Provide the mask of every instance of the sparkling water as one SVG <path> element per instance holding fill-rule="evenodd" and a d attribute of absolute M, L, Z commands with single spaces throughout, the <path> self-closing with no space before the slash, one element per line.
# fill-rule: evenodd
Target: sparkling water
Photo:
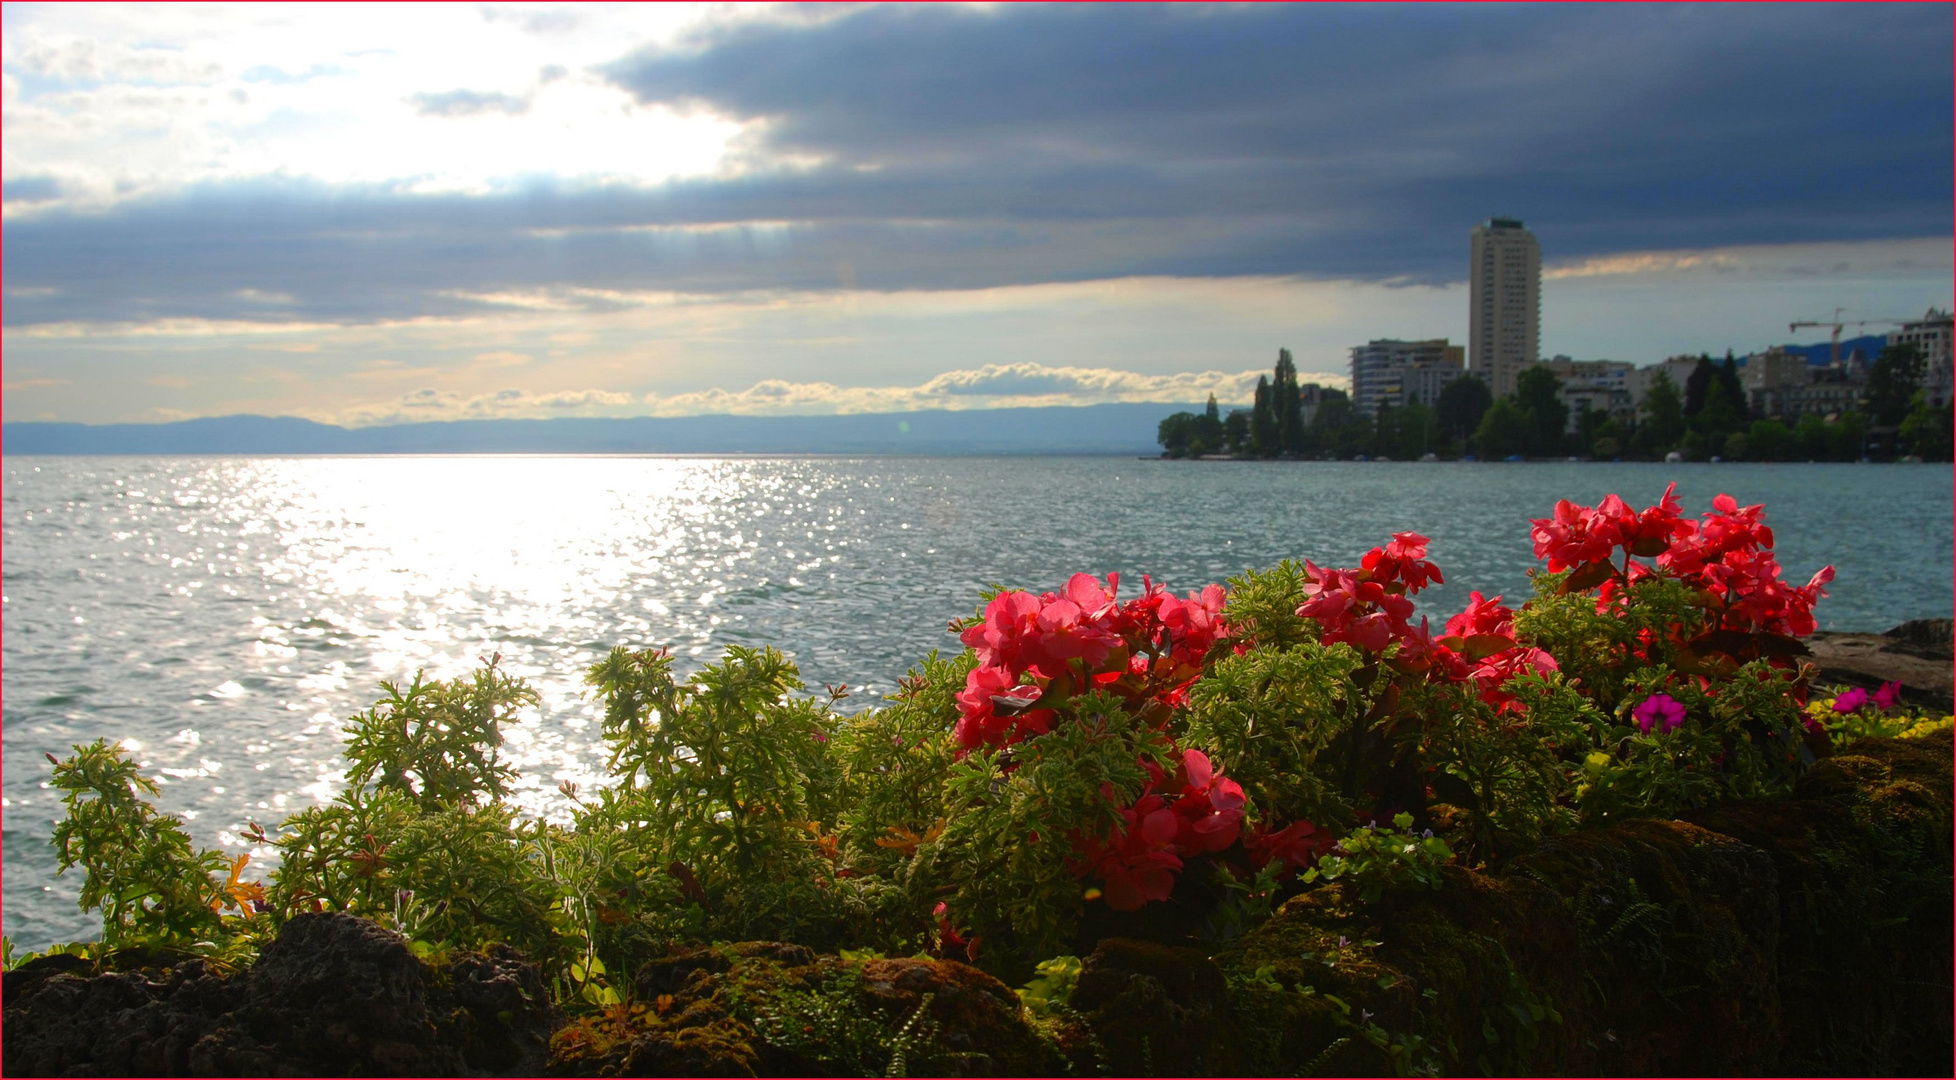
<path fill-rule="evenodd" d="M 459 676 L 492 653 L 538 688 L 543 701 L 508 738 L 521 803 L 540 814 L 560 810 L 559 782 L 597 783 L 603 758 L 597 707 L 581 686 L 584 669 L 614 645 L 672 647 L 684 666 L 714 660 L 726 644 L 776 645 L 797 661 L 807 685 L 848 684 L 848 708 L 874 701 L 928 650 L 957 648 L 946 621 L 972 612 L 988 583 L 1052 590 L 1074 572 L 1120 572 L 1129 597 L 1145 572 L 1180 592 L 1291 556 L 1346 566 L 1395 530 L 1424 532 L 1449 583 L 1419 596 L 1420 611 L 1438 622 L 1463 607 L 1470 588 L 1523 599 L 1533 560 L 1527 519 L 1547 515 L 1558 497 L 1591 504 L 1609 491 L 1648 506 L 1672 479 L 1693 516 L 1720 492 L 1767 505 L 1787 577 L 1800 583 L 1827 562 L 1840 574 L 1816 613 L 1823 628 L 1869 630 L 1951 611 L 1951 474 L 1947 466 L 1159 462 L 1108 458 L 477 457 L 252 459 L 11 457 L 4 461 L 4 906 L 5 931 L 24 948 L 95 936 L 100 923 L 74 906 L 81 871 L 58 878 L 47 838 L 60 810 L 44 755 L 99 737 L 124 740 L 200 844 L 254 854 L 253 877 L 270 854 L 240 836 L 248 820 L 267 825 L 339 791 L 338 725 L 373 702 L 379 680 Z"/>

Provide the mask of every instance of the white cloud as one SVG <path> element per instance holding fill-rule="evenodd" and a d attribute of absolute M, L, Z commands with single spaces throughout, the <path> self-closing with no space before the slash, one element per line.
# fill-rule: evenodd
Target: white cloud
<path fill-rule="evenodd" d="M 10 8 L 0 57 L 5 69 L 5 178 L 59 177 L 59 197 L 7 205 L 8 216 L 79 206 L 98 207 L 195 183 L 254 177 L 308 178 L 329 183 L 407 183 L 416 191 L 477 191 L 542 174 L 602 183 L 647 184 L 719 170 L 742 126 L 705 113 L 641 107 L 590 69 L 636 44 L 671 42 L 690 25 L 731 17 L 717 5 L 657 5 L 512 12 L 466 5 L 402 5 L 388 8 L 382 33 L 369 13 L 332 6 L 192 7 L 60 5 Z"/>
<path fill-rule="evenodd" d="M 1889 277 L 1952 273 L 1952 249 L 1946 237 L 1890 240 L 1739 246 L 1712 249 L 1633 252 L 1553 263 L 1542 270 L 1545 281 L 1570 281 L 1593 278 L 1663 277 L 1671 281 L 1716 277 L 1779 280 L 1818 278 Z"/>
<path fill-rule="evenodd" d="M 532 393 L 510 389 L 475 396 L 423 387 L 384 404 L 354 407 L 335 419 L 355 426 L 451 419 L 528 418 L 568 415 L 628 416 L 751 415 L 823 415 L 1019 407 L 1078 406 L 1111 403 L 1195 404 L 1213 393 L 1224 407 L 1249 405 L 1260 370 L 1236 372 L 1209 371 L 1151 375 L 1105 368 L 1049 367 L 1034 363 L 1011 363 L 945 372 L 919 385 L 840 386 L 830 382 L 763 379 L 742 390 L 711 389 L 682 393 L 633 395 L 601 390 Z M 1309 375 L 1305 379 L 1345 390 L 1348 380 L 1341 376 Z"/>

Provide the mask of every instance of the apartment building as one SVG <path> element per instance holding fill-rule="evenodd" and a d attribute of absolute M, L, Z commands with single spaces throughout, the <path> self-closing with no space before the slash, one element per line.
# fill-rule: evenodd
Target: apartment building
<path fill-rule="evenodd" d="M 1922 384 L 1930 404 L 1947 407 L 1956 397 L 1956 372 L 1952 372 L 1952 325 L 1953 321 L 1951 312 L 1931 308 L 1921 320 L 1903 323 L 1901 330 L 1888 335 L 1887 342 L 1890 346 L 1902 344 L 1914 345 L 1924 362 Z"/>
<path fill-rule="evenodd" d="M 1398 407 L 1411 403 L 1435 405 L 1446 384 L 1464 374 L 1464 349 L 1443 338 L 1420 341 L 1381 339 L 1350 349 L 1352 401 L 1356 410 L 1368 417 L 1375 417 L 1381 404 Z"/>
<path fill-rule="evenodd" d="M 1513 393 L 1521 367 L 1539 358 L 1541 254 L 1536 237 L 1517 219 L 1496 217 L 1473 227 L 1471 234 L 1470 275 L 1470 329 L 1467 370 L 1483 379 L 1496 397 Z"/>

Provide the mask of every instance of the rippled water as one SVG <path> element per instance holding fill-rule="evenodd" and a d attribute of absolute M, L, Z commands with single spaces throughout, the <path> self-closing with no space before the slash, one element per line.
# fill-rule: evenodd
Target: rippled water
<path fill-rule="evenodd" d="M 1451 584 L 1422 595 L 1421 611 L 1443 617 L 1461 607 L 1468 589 L 1523 595 L 1532 560 L 1525 519 L 1546 514 L 1558 496 L 1590 502 L 1613 490 L 1644 506 L 1673 478 L 1693 513 L 1720 491 L 1768 505 L 1789 578 L 1833 562 L 1841 574 L 1819 613 L 1823 627 L 1866 630 L 1951 611 L 1951 475 L 1947 467 L 1173 463 L 1102 458 L 686 459 L 617 456 L 273 459 L 9 458 L 4 463 L 4 918 L 6 933 L 28 947 L 94 935 L 98 923 L 74 907 L 79 871 L 57 879 L 46 839 L 58 811 L 43 755 L 101 736 L 126 739 L 201 844 L 250 851 L 237 833 L 248 819 L 267 823 L 338 790 L 337 724 L 372 702 L 379 679 L 460 674 L 494 651 L 541 690 L 543 706 L 509 737 L 526 805 L 547 811 L 561 779 L 590 784 L 603 756 L 594 706 L 582 696 L 582 670 L 613 645 L 666 645 L 698 664 L 732 643 L 777 645 L 798 661 L 810 686 L 837 682 L 881 694 L 926 650 L 956 645 L 944 623 L 971 610 L 987 582 L 1053 589 L 1073 571 L 1147 573 L 1182 590 L 1295 555 L 1346 566 L 1395 529 L 1425 532 Z"/>

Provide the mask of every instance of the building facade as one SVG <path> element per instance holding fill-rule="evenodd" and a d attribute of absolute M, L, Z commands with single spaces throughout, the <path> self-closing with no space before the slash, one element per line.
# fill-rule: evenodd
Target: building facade
<path fill-rule="evenodd" d="M 1653 365 L 1634 369 L 1626 377 L 1626 385 L 1630 392 L 1633 407 L 1640 409 L 1658 375 L 1662 374 L 1672 383 L 1681 399 L 1687 381 L 1701 358 L 1693 356 L 1675 356 Z"/>
<path fill-rule="evenodd" d="M 1637 401 L 1631 387 L 1632 376 L 1637 370 L 1633 363 L 1605 360 L 1579 361 L 1560 355 L 1536 365 L 1549 369 L 1559 381 L 1558 397 L 1568 409 L 1567 431 L 1576 432 L 1584 411 L 1602 411 L 1618 422 L 1634 420 Z"/>
<path fill-rule="evenodd" d="M 1751 354 L 1744 359 L 1739 375 L 1751 414 L 1756 417 L 1788 418 L 1800 415 L 1810 402 L 1826 396 L 1809 394 L 1804 391 L 1815 382 L 1813 367 L 1805 353 L 1789 352 L 1783 347 L 1775 346 L 1761 353 Z"/>
<path fill-rule="evenodd" d="M 1470 334 L 1466 369 L 1482 378 L 1496 397 L 1513 393 L 1521 367 L 1539 358 L 1540 288 L 1540 250 L 1536 239 L 1518 219 L 1495 217 L 1474 227 L 1471 234 L 1470 288 Z"/>
<path fill-rule="evenodd" d="M 1901 330 L 1888 335 L 1887 345 L 1907 344 L 1914 346 L 1923 361 L 1922 387 L 1929 404 L 1946 407 L 1956 398 L 1956 372 L 1952 372 L 1952 324 L 1952 313 L 1931 308 L 1922 320 L 1903 323 Z"/>
<path fill-rule="evenodd" d="M 1369 418 L 1375 417 L 1381 405 L 1397 407 L 1412 403 L 1435 405 L 1443 386 L 1464 373 L 1464 349 L 1443 338 L 1422 341 L 1376 340 L 1350 350 L 1352 400 L 1355 409 Z"/>

